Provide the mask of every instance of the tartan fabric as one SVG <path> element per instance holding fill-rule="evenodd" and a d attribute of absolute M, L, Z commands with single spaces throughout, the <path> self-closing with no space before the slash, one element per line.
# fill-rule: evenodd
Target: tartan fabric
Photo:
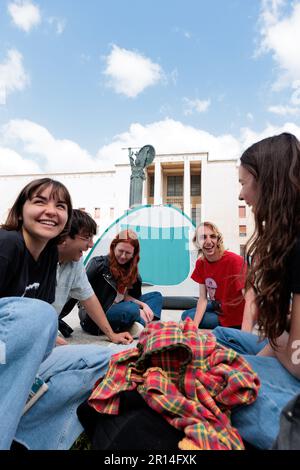
<path fill-rule="evenodd" d="M 259 379 L 243 357 L 231 349 L 224 348 L 216 342 L 216 337 L 212 333 L 202 334 L 189 318 L 184 322 L 152 322 L 142 331 L 137 347 L 112 356 L 107 374 L 100 383 L 96 385 L 89 399 L 89 404 L 99 413 L 118 414 L 121 391 L 136 389 L 151 408 L 162 415 L 171 425 L 185 433 L 186 438 L 178 444 L 181 449 L 196 448 L 206 450 L 244 449 L 242 439 L 230 421 L 230 411 L 232 407 L 242 404 L 250 404 L 256 399 L 259 387 Z"/>

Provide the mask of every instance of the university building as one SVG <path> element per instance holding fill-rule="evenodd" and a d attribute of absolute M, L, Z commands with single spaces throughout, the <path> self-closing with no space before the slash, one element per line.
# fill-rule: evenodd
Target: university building
<path fill-rule="evenodd" d="M 225 247 L 237 253 L 242 253 L 246 242 L 252 232 L 253 226 L 252 215 L 243 201 L 239 201 L 238 165 L 236 160 L 210 160 L 209 153 L 197 153 L 161 154 L 156 155 L 154 161 L 145 171 L 146 177 L 143 190 L 143 204 L 155 205 L 170 204 L 183 211 L 196 224 L 204 220 L 212 221 L 219 227 L 224 236 Z M 128 164 L 117 164 L 110 170 L 91 172 L 78 172 L 20 175 L 0 175 L 0 222 L 4 221 L 8 211 L 21 188 L 30 181 L 36 178 L 49 177 L 56 179 L 64 183 L 71 193 L 74 207 L 87 211 L 96 220 L 99 235 L 114 222 L 117 218 L 122 216 L 129 208 L 130 166 L 129 161 Z"/>

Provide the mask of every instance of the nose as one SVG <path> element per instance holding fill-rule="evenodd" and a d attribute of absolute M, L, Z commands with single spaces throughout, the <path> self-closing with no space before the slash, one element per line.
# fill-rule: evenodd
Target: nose
<path fill-rule="evenodd" d="M 95 245 L 94 244 L 93 239 L 90 239 L 88 243 L 88 247 L 91 248 Z"/>
<path fill-rule="evenodd" d="M 45 213 L 47 213 L 47 215 L 54 216 L 56 215 L 57 211 L 56 207 L 56 203 L 53 201 L 49 201 L 45 207 Z"/>
<path fill-rule="evenodd" d="M 239 200 L 242 201 L 244 200 L 244 197 L 242 195 L 242 191 L 241 189 L 239 196 Z"/>

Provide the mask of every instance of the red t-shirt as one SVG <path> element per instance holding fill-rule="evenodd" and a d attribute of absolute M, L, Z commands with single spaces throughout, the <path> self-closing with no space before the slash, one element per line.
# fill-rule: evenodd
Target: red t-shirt
<path fill-rule="evenodd" d="M 242 322 L 244 306 L 244 299 L 242 293 L 245 283 L 245 267 L 243 258 L 235 253 L 225 251 L 221 259 L 214 262 L 210 262 L 203 258 L 198 259 L 194 270 L 191 277 L 195 282 L 206 285 L 207 296 L 208 300 L 214 300 L 220 303 L 221 309 L 221 313 L 219 316 L 219 321 L 222 326 L 230 327 L 231 326 L 240 326 Z"/>

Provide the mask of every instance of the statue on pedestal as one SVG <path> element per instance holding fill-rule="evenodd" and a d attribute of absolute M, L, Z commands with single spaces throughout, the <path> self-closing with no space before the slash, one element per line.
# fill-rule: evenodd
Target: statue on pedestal
<path fill-rule="evenodd" d="M 134 153 L 130 147 L 129 150 L 129 157 L 131 168 L 130 184 L 130 188 L 129 207 L 133 207 L 142 204 L 143 186 L 143 182 L 146 178 L 145 174 L 144 169 L 152 163 L 154 159 L 155 155 L 155 150 L 153 146 L 149 145 L 144 145 L 138 152 Z"/>

